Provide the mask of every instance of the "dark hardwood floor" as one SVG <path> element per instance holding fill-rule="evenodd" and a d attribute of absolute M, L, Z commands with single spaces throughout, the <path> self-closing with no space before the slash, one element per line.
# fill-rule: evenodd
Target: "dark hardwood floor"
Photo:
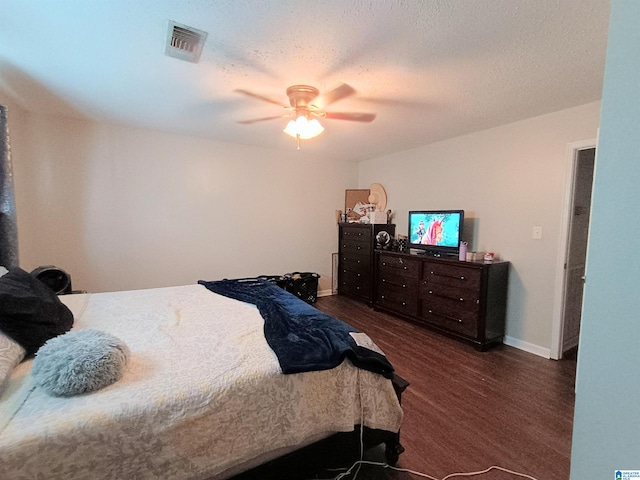
<path fill-rule="evenodd" d="M 569 476 L 570 454 L 574 401 L 575 359 L 557 361 L 549 360 L 503 345 L 486 352 L 478 352 L 474 348 L 404 320 L 376 311 L 361 303 L 337 295 L 317 299 L 316 307 L 368 334 L 385 353 L 399 374 L 411 383 L 402 398 L 404 417 L 400 440 L 406 450 L 400 457 L 399 467 L 425 473 L 439 479 L 450 473 L 476 471 L 495 465 L 526 474 L 541 480 L 567 480 Z M 414 479 L 414 475 L 369 467 L 362 467 L 358 479 Z M 506 473 L 494 471 L 480 477 L 484 480 L 502 480 L 518 478 Z M 373 450 L 365 458 L 383 461 L 382 452 Z"/>

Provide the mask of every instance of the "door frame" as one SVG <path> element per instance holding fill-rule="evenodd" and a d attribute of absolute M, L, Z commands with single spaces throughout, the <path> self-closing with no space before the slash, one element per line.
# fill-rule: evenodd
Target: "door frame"
<path fill-rule="evenodd" d="M 565 265 L 568 260 L 569 238 L 575 179 L 579 154 L 581 150 L 596 148 L 596 159 L 597 157 L 597 138 L 574 142 L 567 144 L 565 177 L 564 186 L 564 196 L 562 206 L 562 214 L 560 228 L 558 253 L 557 257 L 552 326 L 552 333 L 550 355 L 551 359 L 558 360 L 562 358 L 565 295 L 566 285 L 566 274 Z"/>

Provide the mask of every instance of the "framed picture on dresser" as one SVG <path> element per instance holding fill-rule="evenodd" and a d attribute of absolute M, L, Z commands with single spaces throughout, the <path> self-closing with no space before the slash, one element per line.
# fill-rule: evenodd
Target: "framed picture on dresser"
<path fill-rule="evenodd" d="M 366 209 L 363 207 L 369 203 L 368 199 L 370 194 L 370 189 L 347 189 L 345 192 L 345 211 L 348 221 L 359 221 L 359 219 L 367 213 Z"/>

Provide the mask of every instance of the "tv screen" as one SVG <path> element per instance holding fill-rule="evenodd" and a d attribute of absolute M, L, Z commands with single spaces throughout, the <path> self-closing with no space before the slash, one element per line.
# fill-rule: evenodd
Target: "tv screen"
<path fill-rule="evenodd" d="M 454 255 L 458 253 L 461 239 L 464 216 L 464 210 L 440 210 L 438 211 L 410 211 L 408 233 L 410 247 L 419 249 L 430 252 L 434 254 L 447 254 Z"/>

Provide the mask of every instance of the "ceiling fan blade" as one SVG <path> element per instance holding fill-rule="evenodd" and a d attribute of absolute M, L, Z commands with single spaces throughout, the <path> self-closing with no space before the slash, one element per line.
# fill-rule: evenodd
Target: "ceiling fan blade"
<path fill-rule="evenodd" d="M 247 120 L 239 121 L 236 123 L 245 124 L 252 124 L 258 122 L 275 119 L 283 118 L 289 116 L 287 115 L 279 115 L 277 116 L 272 116 L 253 119 Z"/>
<path fill-rule="evenodd" d="M 248 96 L 280 106 L 284 108 L 288 108 L 287 106 L 280 102 L 272 99 L 252 92 L 242 89 L 235 89 L 234 91 Z"/>
<path fill-rule="evenodd" d="M 364 122 L 369 123 L 376 119 L 376 114 L 370 113 L 343 112 L 326 112 L 325 118 L 329 119 L 346 120 L 351 121 Z"/>
<path fill-rule="evenodd" d="M 413 107 L 426 108 L 431 107 L 435 104 L 429 102 L 412 100 L 406 100 L 394 98 L 384 98 L 362 97 L 359 96 L 357 99 L 360 102 L 364 102 L 374 104 L 389 106 L 409 107 Z"/>
<path fill-rule="evenodd" d="M 320 99 L 325 106 L 340 100 L 347 97 L 355 94 L 357 92 L 352 87 L 344 83 L 335 88 L 321 95 Z"/>

